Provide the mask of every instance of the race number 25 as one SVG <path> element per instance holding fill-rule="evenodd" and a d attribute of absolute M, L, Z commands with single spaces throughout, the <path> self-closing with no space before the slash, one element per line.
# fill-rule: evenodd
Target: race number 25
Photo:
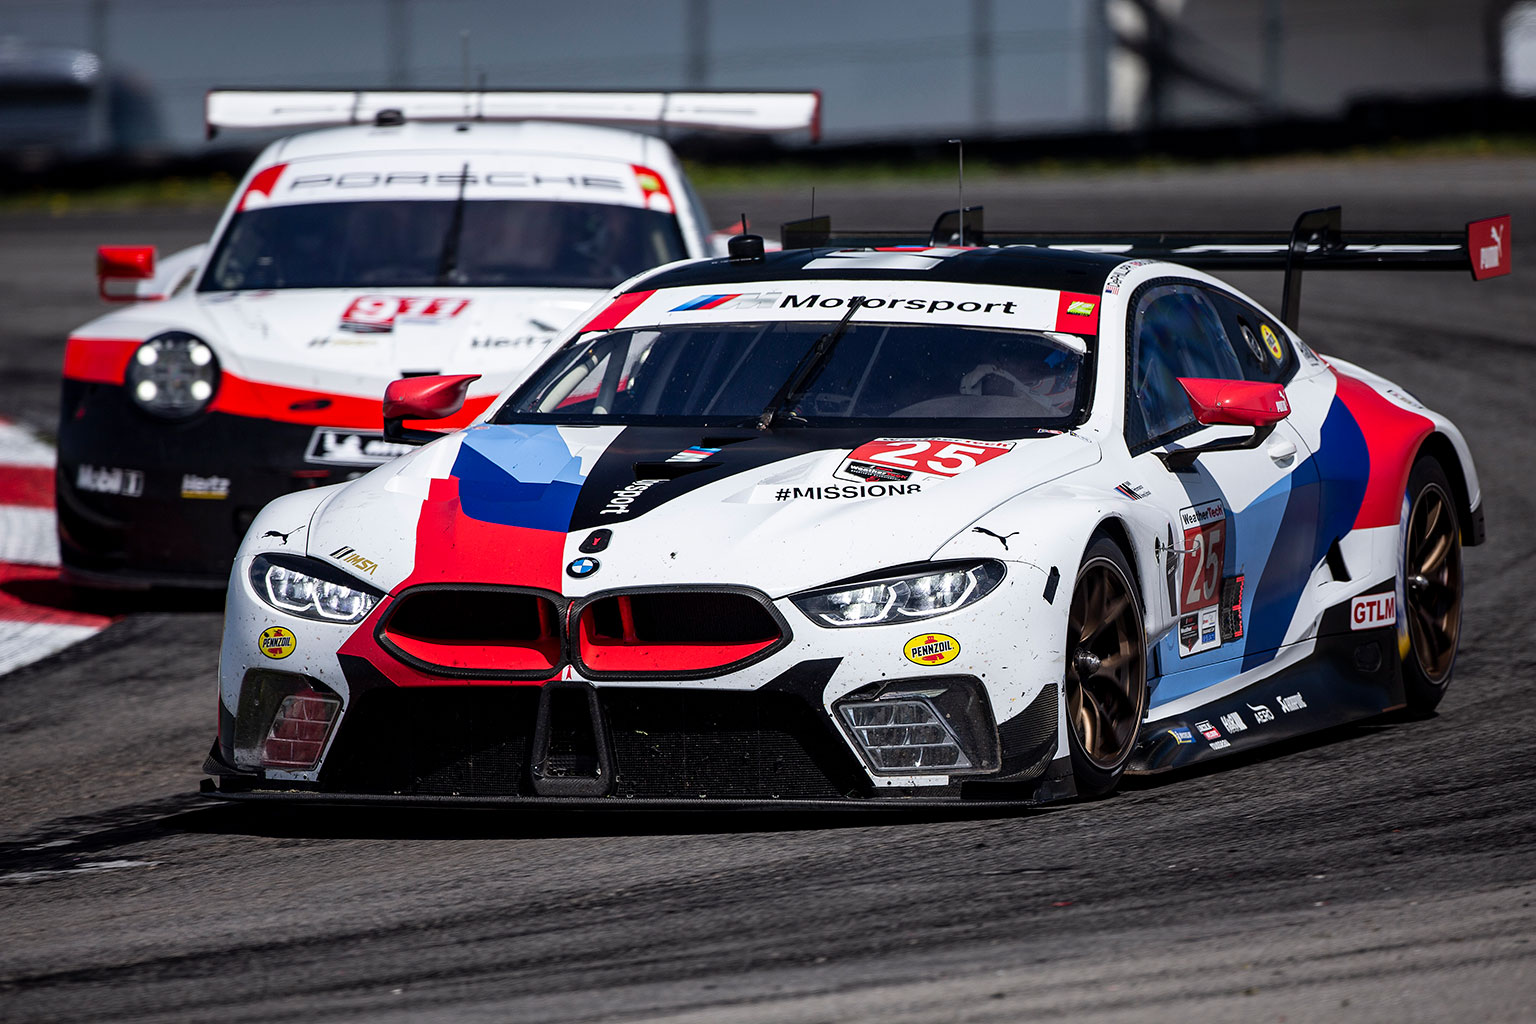
<path fill-rule="evenodd" d="M 879 439 L 859 446 L 848 457 L 850 461 L 860 461 L 905 470 L 941 476 L 955 476 L 1008 452 L 1014 445 L 1010 442 L 993 442 L 940 438 L 926 439 Z"/>
<path fill-rule="evenodd" d="M 1184 532 L 1180 594 L 1181 614 L 1218 604 L 1221 587 L 1227 529 L 1224 506 L 1220 499 L 1182 510 L 1180 514 Z"/>

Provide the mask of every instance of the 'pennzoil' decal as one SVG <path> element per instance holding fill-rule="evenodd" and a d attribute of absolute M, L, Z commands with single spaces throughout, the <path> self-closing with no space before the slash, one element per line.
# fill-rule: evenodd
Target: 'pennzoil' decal
<path fill-rule="evenodd" d="M 960 652 L 960 644 L 954 637 L 939 633 L 929 633 L 914 637 L 906 643 L 904 653 L 906 658 L 916 664 L 927 666 L 942 665 L 954 660 Z"/>
<path fill-rule="evenodd" d="M 296 638 L 292 632 L 281 626 L 273 626 L 264 630 L 259 636 L 258 647 L 262 654 L 269 658 L 276 659 L 286 658 L 293 653 L 296 648 Z"/>

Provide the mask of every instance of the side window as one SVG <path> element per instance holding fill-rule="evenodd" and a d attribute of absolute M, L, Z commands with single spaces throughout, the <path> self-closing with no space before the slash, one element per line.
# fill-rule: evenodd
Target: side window
<path fill-rule="evenodd" d="M 1241 379 L 1245 377 L 1220 316 L 1204 289 L 1187 285 L 1156 285 L 1143 292 L 1135 305 L 1131 334 L 1133 340 L 1127 400 L 1126 437 L 1132 452 L 1189 432 L 1196 425 L 1186 394 L 1177 379 L 1183 377 Z"/>
<path fill-rule="evenodd" d="M 1223 324 L 1241 365 L 1243 379 L 1282 384 L 1293 376 L 1296 368 L 1296 358 L 1285 332 L 1276 321 L 1253 306 L 1221 293 L 1209 292 L 1210 298 L 1220 313 Z"/>

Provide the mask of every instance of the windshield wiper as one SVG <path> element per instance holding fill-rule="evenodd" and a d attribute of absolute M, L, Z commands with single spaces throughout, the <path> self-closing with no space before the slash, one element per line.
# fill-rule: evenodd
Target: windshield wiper
<path fill-rule="evenodd" d="M 855 296 L 850 300 L 848 311 L 833 329 L 819 337 L 814 346 L 804 355 L 794 371 L 769 402 L 757 420 L 757 429 L 761 431 L 769 430 L 789 399 L 795 395 L 827 361 L 836 345 L 844 335 L 854 314 L 866 300 L 864 296 Z"/>
<path fill-rule="evenodd" d="M 469 171 L 469 163 L 465 162 L 462 169 L 458 193 L 449 227 L 440 257 L 436 279 L 438 285 L 451 284 L 450 277 L 457 269 L 458 256 L 464 216 L 465 194 Z"/>

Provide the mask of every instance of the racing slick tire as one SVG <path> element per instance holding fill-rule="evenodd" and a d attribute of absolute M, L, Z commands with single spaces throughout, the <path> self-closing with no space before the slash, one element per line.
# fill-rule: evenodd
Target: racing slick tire
<path fill-rule="evenodd" d="M 1458 647 L 1462 614 L 1463 586 L 1461 530 L 1451 486 L 1439 461 L 1428 455 L 1418 457 L 1411 471 L 1405 497 L 1406 512 L 1402 542 L 1403 613 L 1400 618 L 1399 637 L 1406 708 L 1410 714 L 1423 715 L 1433 711 L 1449 687 Z"/>
<path fill-rule="evenodd" d="M 1131 570 L 1116 543 L 1100 535 L 1090 542 L 1076 577 L 1069 606 L 1064 687 L 1068 743 L 1073 776 L 1078 795 L 1087 799 L 1105 796 L 1115 788 L 1136 747 L 1148 700 L 1145 624 L 1140 599 Z"/>

